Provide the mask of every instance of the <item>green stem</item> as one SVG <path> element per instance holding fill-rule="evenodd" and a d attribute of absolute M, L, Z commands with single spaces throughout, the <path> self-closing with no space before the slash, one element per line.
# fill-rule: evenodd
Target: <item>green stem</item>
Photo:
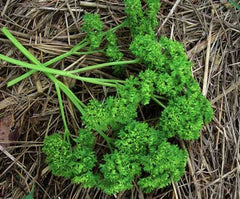
<path fill-rule="evenodd" d="M 10 87 L 16 84 L 21 81 L 30 76 L 38 70 L 32 70 L 30 71 L 29 71 L 18 77 L 12 80 L 7 83 L 7 86 Z"/>
<path fill-rule="evenodd" d="M 82 52 L 74 52 L 70 54 L 69 52 L 65 53 L 50 60 L 43 64 L 43 66 L 47 67 L 48 66 L 72 54 L 76 55 L 80 55 L 91 54 L 100 52 L 102 51 L 98 51 Z M 8 87 L 12 86 L 16 84 L 21 81 L 30 76 L 38 70 L 35 69 L 33 70 L 31 70 L 16 78 L 8 82 Z"/>
<path fill-rule="evenodd" d="M 104 53 L 104 51 L 102 50 L 95 50 L 97 51 L 93 51 L 81 52 L 74 52 L 71 54 L 78 55 L 85 55 L 97 53 Z"/>
<path fill-rule="evenodd" d="M 166 108 L 166 106 L 153 96 L 151 98 L 158 104 L 164 108 Z"/>
<path fill-rule="evenodd" d="M 57 83 L 62 90 L 68 97 L 73 103 L 79 111 L 81 113 L 83 113 L 83 107 L 85 106 L 75 95 L 67 86 L 60 81 L 56 79 L 52 80 L 55 84 Z M 36 65 L 31 64 L 17 60 L 10 58 L 6 56 L 0 54 L 0 59 L 16 65 L 25 66 L 23 67 L 28 66 L 36 68 Z M 11 86 L 10 81 L 7 85 L 7 86 Z M 29 72 L 31 72 L 30 70 Z"/>
<path fill-rule="evenodd" d="M 82 68 L 74 70 L 69 71 L 69 73 L 78 73 L 87 71 L 92 70 L 93 70 L 109 66 L 119 65 L 130 64 L 134 64 L 139 63 L 140 60 L 139 59 L 135 59 L 133 60 L 122 61 L 112 62 L 99 64 L 91 66 L 89 66 Z"/>
<path fill-rule="evenodd" d="M 69 132 L 66 119 L 65 116 L 63 104 L 62 100 L 61 93 L 59 86 L 56 82 L 55 85 L 55 86 L 58 98 L 59 104 L 59 106 L 63 122 L 65 130 L 65 132 Z"/>
<path fill-rule="evenodd" d="M 95 53 L 95 51 L 87 52 L 78 52 L 80 53 L 76 52 L 89 44 L 86 39 L 83 39 L 82 41 L 75 45 L 72 49 L 67 52 L 52 59 L 43 64 L 43 66 L 47 67 L 48 66 L 69 56 L 73 54 L 88 54 Z M 5 36 L 27 57 L 31 60 L 34 59 L 28 52 L 18 41 L 8 30 L 5 26 L 1 30 Z M 37 71 L 38 70 L 31 70 L 24 74 L 10 81 L 9 80 L 8 86 L 12 86 L 17 83 L 23 80 L 31 75 Z M 124 23 L 121 24 L 115 27 L 108 31 L 115 31 L 120 28 L 124 27 Z M 107 34 L 108 30 L 104 33 Z M 17 47 L 18 45 L 20 48 Z"/>
<path fill-rule="evenodd" d="M 84 42 L 86 41 L 84 40 L 74 46 L 71 50 L 54 58 L 44 63 L 43 66 L 46 67 L 65 58 L 73 54 L 87 45 L 88 45 L 88 42 Z"/>
<path fill-rule="evenodd" d="M 1 30 L 6 37 L 25 55 L 30 61 L 36 64 L 38 64 L 34 61 L 36 61 L 36 59 L 22 44 L 10 33 L 6 27 L 3 27 Z M 77 44 L 69 51 L 50 60 L 43 64 L 45 67 L 50 65 L 67 57 L 71 55 L 75 52 L 79 50 L 88 45 L 88 41 L 87 43 L 85 39 L 83 40 Z M 10 81 L 8 85 L 12 85 L 11 86 L 19 82 L 28 77 L 37 71 L 36 69 L 28 72 L 11 81 Z M 40 62 L 37 59 L 37 61 L 39 64 Z"/>
<path fill-rule="evenodd" d="M 59 86 L 61 89 L 72 102 L 81 114 L 85 113 L 84 112 L 84 109 L 81 107 L 86 107 L 86 105 L 82 102 L 77 97 L 66 85 L 61 82 L 62 81 L 57 80 L 57 82 L 59 85 Z"/>
<path fill-rule="evenodd" d="M 121 28 L 125 27 L 125 20 L 124 22 L 113 28 L 112 28 L 105 32 L 106 35 L 108 31 L 113 31 L 113 32 Z"/>
<path fill-rule="evenodd" d="M 233 1 L 234 0 L 229 0 L 230 3 L 239 10 L 240 10 L 240 5 Z"/>
<path fill-rule="evenodd" d="M 111 146 L 111 139 L 103 132 L 99 130 L 97 132 L 104 138 L 107 143 L 108 146 L 111 152 L 113 152 L 113 150 Z"/>
<path fill-rule="evenodd" d="M 89 44 L 86 39 L 83 39 L 82 41 L 75 45 L 72 49 L 65 53 L 54 58 L 43 64 L 46 67 L 69 56 L 76 53 L 79 54 L 76 52 Z M 6 37 L 19 49 L 22 53 L 32 61 L 34 58 L 31 54 L 31 53 L 29 54 L 27 49 L 25 49 L 15 37 L 10 33 L 6 27 L 3 27 L 1 30 Z M 11 86 L 12 86 L 17 83 L 28 77 L 37 71 L 38 70 L 31 70 L 24 74 L 10 81 L 9 81 L 8 85 Z M 126 25 L 123 23 L 109 30 L 110 31 L 115 31 L 120 28 L 124 27 Z M 108 31 L 107 31 L 103 34 L 106 35 Z M 88 52 L 90 53 L 94 53 L 92 52 Z M 88 54 L 88 53 L 87 51 L 86 54 Z M 81 53 L 82 52 L 78 53 L 81 54 Z M 84 54 L 83 52 L 82 54 Z"/>
<path fill-rule="evenodd" d="M 154 95 L 154 97 L 159 99 L 168 100 L 166 97 L 161 96 L 157 95 Z"/>
<path fill-rule="evenodd" d="M 47 74 L 54 74 L 64 76 L 75 79 L 91 83 L 105 86 L 116 87 L 115 83 L 122 83 L 125 81 L 117 80 L 107 79 L 93 78 L 83 77 L 71 74 L 70 72 L 61 70 L 44 67 L 40 67 L 36 70 L 43 72 Z M 0 59 L 16 65 L 19 65 L 26 68 L 31 69 L 35 69 L 36 67 L 36 65 L 31 64 L 14 59 L 4 55 L 0 54 Z"/>
<path fill-rule="evenodd" d="M 20 51 L 32 62 L 38 66 L 36 67 L 43 68 L 45 67 L 27 50 L 5 27 L 1 29 L 3 30 L 2 31 L 5 35 Z M 60 87 L 66 95 L 68 95 L 69 98 L 74 104 L 81 113 L 83 112 L 83 110 L 81 106 L 84 103 L 80 103 L 80 100 L 77 100 L 77 98 L 68 87 L 58 80 L 51 74 L 46 73 L 46 76 L 54 83 L 58 83 Z M 72 98 L 73 96 L 73 100 L 72 100 L 71 96 Z M 70 95 L 71 97 L 69 97 Z"/>
<path fill-rule="evenodd" d="M 1 30 L 6 37 L 22 52 L 30 61 L 36 64 L 40 63 L 38 62 L 40 61 L 36 61 L 36 58 L 23 46 L 22 45 L 7 29 L 6 27 L 3 27 Z"/>
<path fill-rule="evenodd" d="M 76 53 L 75 52 L 69 51 L 52 59 L 43 64 L 43 66 L 47 67 L 48 66 L 67 57 L 70 56 L 70 55 Z M 37 71 L 36 68 L 35 70 L 31 70 L 24 74 L 8 82 L 8 85 L 11 86 L 12 86 L 17 83 L 28 77 Z M 87 45 L 87 43 L 83 43 L 81 46 L 81 48 L 82 48 Z M 77 45 L 79 45 L 78 43 Z"/>

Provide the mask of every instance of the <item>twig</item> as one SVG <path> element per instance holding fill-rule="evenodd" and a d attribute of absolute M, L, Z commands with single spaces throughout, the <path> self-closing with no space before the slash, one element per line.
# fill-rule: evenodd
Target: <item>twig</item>
<path fill-rule="evenodd" d="M 42 10 L 57 11 L 67 11 L 70 9 L 66 8 L 62 8 L 58 9 L 60 8 L 50 7 L 42 6 L 37 9 Z M 71 8 L 71 11 L 74 12 L 83 12 L 84 10 L 80 8 Z"/>
<path fill-rule="evenodd" d="M 8 151 L 4 149 L 4 146 L 3 148 L 1 144 L 0 147 L 0 151 L 1 151 L 9 158 L 18 166 L 34 181 L 45 193 L 49 198 L 51 198 L 48 193 L 46 193 L 45 189 L 41 186 L 42 185 L 38 183 L 33 176 L 30 175 L 28 171 L 24 168 L 24 165 L 23 165 L 12 156 Z"/>
<path fill-rule="evenodd" d="M 236 171 L 237 172 L 239 172 L 240 168 L 239 167 L 235 167 L 235 168 L 221 176 L 207 185 L 203 188 L 202 187 L 201 191 L 209 187 L 210 186 L 211 186 L 220 181 L 224 178 L 228 177 L 230 175 Z"/>
<path fill-rule="evenodd" d="M 162 28 L 168 20 L 172 15 L 177 7 L 181 0 L 177 0 L 174 5 L 165 19 L 159 28 L 157 32 L 157 34 L 158 36 Z"/>
<path fill-rule="evenodd" d="M 5 5 L 1 14 L 1 17 L 3 17 L 5 13 L 10 2 L 10 0 L 7 0 L 6 4 Z"/>
<path fill-rule="evenodd" d="M 212 26 L 212 22 L 211 20 L 210 25 L 208 38 L 207 49 L 206 54 L 205 67 L 204 76 L 203 83 L 203 87 L 202 92 L 205 97 L 207 95 L 208 87 L 208 79 L 209 63 L 210 56 L 211 46 L 211 42 Z M 212 17 L 213 15 L 213 9 L 212 11 Z"/>
<path fill-rule="evenodd" d="M 108 5 L 103 5 L 98 3 L 92 2 L 80 1 L 79 4 L 80 2 L 80 6 L 89 7 L 99 8 L 106 9 L 109 7 Z M 111 8 L 113 10 L 124 10 L 124 6 L 110 6 Z"/>
<path fill-rule="evenodd" d="M 78 30 L 80 31 L 80 29 L 77 22 L 76 17 L 75 17 L 73 12 L 68 2 L 68 0 L 65 0 L 65 2 L 70 13 L 73 19 L 75 25 Z M 68 25 L 67 28 L 68 30 Z"/>
<path fill-rule="evenodd" d="M 214 104 L 215 103 L 223 97 L 231 92 L 235 89 L 239 87 L 237 86 L 240 86 L 240 78 L 236 83 L 232 84 L 225 92 L 217 96 L 217 97 L 212 100 L 211 99 L 211 104 Z"/>

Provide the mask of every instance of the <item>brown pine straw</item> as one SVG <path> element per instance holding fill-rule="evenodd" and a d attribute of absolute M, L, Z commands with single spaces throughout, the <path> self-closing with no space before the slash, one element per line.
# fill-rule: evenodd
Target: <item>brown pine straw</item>
<path fill-rule="evenodd" d="M 29 78 L 9 88 L 5 87 L 7 82 L 28 70 L 0 61 L 0 119 L 12 113 L 19 124 L 20 139 L 7 148 L 3 147 L 4 143 L 0 143 L 0 198 L 9 198 L 18 199 L 30 192 L 35 184 L 34 198 L 46 198 L 87 199 L 116 198 L 121 199 L 134 198 L 141 198 L 158 199 L 162 198 L 191 199 L 222 199 L 229 198 L 240 199 L 240 120 L 240 99 L 239 95 L 240 81 L 240 12 L 228 3 L 221 1 L 184 0 L 180 1 L 161 0 L 162 4 L 158 16 L 159 21 L 158 36 L 165 35 L 183 43 L 189 58 L 193 63 L 192 71 L 207 98 L 211 101 L 215 115 L 213 121 L 202 129 L 200 140 L 180 142 L 180 146 L 188 150 L 189 156 L 185 174 L 179 182 L 171 184 L 165 188 L 157 190 L 149 194 L 144 194 L 137 186 L 135 181 L 133 189 L 116 195 L 108 196 L 96 188 L 90 189 L 83 189 L 81 185 L 71 184 L 69 180 L 52 175 L 45 161 L 45 155 L 41 152 L 42 142 L 45 135 L 63 131 L 56 93 L 52 84 L 42 73 L 37 73 Z M 124 5 L 122 0 L 90 0 L 86 1 L 72 0 L 38 0 L 34 1 L 24 0 L 1 0 L 0 5 L 0 27 L 6 26 L 18 40 L 28 48 L 40 61 L 44 62 L 68 50 L 85 36 L 81 31 L 82 17 L 85 12 L 100 13 L 106 29 L 113 27 L 125 20 Z M 114 89 L 73 81 L 67 78 L 62 79 L 77 95 L 84 103 L 93 98 L 104 100 L 106 96 L 116 93 Z M 89 65 L 106 62 L 107 58 L 100 53 L 92 55 L 80 56 L 71 56 L 50 67 L 65 69 L 71 65 L 72 69 Z M 72 134 L 76 133 L 77 129 L 81 127 L 80 115 L 64 96 L 65 110 Z M 25 61 L 25 57 L 15 49 L 12 44 L 0 33 L 0 53 Z M 129 59 L 134 57 L 125 48 L 130 43 L 128 30 L 120 30 L 118 34 L 120 47 Z M 110 68 L 87 73 L 84 75 L 94 77 L 113 78 Z M 127 68 L 127 74 L 138 73 L 142 66 L 130 67 Z M 97 139 L 97 145 L 102 146 L 100 153 L 104 152 L 104 144 L 101 139 Z M 148 116 L 140 109 L 143 118 Z"/>

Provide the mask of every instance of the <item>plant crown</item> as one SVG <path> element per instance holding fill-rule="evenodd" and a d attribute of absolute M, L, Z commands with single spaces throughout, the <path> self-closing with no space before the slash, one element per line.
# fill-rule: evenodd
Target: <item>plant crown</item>
<path fill-rule="evenodd" d="M 85 108 L 81 118 L 85 128 L 80 131 L 74 147 L 70 147 L 58 133 L 45 138 L 43 151 L 47 154 L 47 161 L 53 173 L 70 179 L 75 183 L 81 183 L 85 187 L 91 187 L 96 186 L 108 194 L 112 194 L 131 189 L 135 180 L 140 188 L 145 192 L 150 192 L 157 188 L 161 188 L 172 182 L 177 182 L 184 173 L 187 159 L 187 151 L 179 148 L 176 144 L 170 144 L 167 139 L 178 136 L 180 139 L 191 140 L 199 138 L 199 133 L 203 126 L 212 120 L 213 114 L 210 104 L 202 94 L 198 83 L 193 79 L 191 71 L 192 63 L 188 60 L 182 44 L 162 36 L 158 42 L 153 29 L 158 25 L 156 16 L 160 6 L 159 0 L 147 0 L 147 7 L 143 12 L 140 0 L 125 0 L 125 11 L 127 15 L 124 26 L 130 28 L 132 39 L 129 49 L 145 66 L 145 70 L 140 72 L 138 77 L 131 76 L 125 80 L 125 85 L 117 85 L 117 96 L 110 96 L 103 102 L 96 100 L 91 100 Z M 159 123 L 155 129 L 145 122 L 136 121 L 138 105 L 147 105 L 153 99 L 155 95 L 164 97 L 164 108 L 159 119 Z M 97 159 L 97 154 L 93 151 L 95 139 L 92 132 L 111 133 L 109 140 L 111 151 L 105 154 L 101 160 Z M 106 54 L 112 62 L 122 60 L 123 55 L 117 47 L 117 37 L 113 31 L 109 31 L 106 35 L 107 43 Z M 93 48 L 100 46 L 95 45 L 96 41 L 100 41 L 99 37 L 102 26 L 96 15 L 88 14 L 84 21 L 87 26 L 99 27 L 94 33 L 90 27 L 86 32 Z M 54 149 L 59 148 L 60 153 L 56 154 L 51 149 L 54 144 Z M 95 17 L 94 22 L 88 21 Z M 59 142 L 54 141 L 56 136 Z"/>
<path fill-rule="evenodd" d="M 85 40 L 73 48 L 70 52 L 60 56 L 42 65 L 31 56 L 30 57 L 41 69 L 55 83 L 60 104 L 62 103 L 60 89 L 67 95 L 82 114 L 81 118 L 83 126 L 75 137 L 70 134 L 67 127 L 62 104 L 60 108 L 65 126 L 66 134 L 62 135 L 58 133 L 45 137 L 42 150 L 47 156 L 46 161 L 54 175 L 65 177 L 75 183 L 79 183 L 86 188 L 97 187 L 108 194 L 112 194 L 131 189 L 134 181 L 146 193 L 166 186 L 172 182 L 177 182 L 184 173 L 188 155 L 186 150 L 182 149 L 176 144 L 171 144 L 168 139 L 175 137 L 185 140 L 191 140 L 199 138 L 199 133 L 204 125 L 210 122 L 213 116 L 213 111 L 209 102 L 202 94 L 197 81 L 192 77 L 191 68 L 192 64 L 188 59 L 182 44 L 162 36 L 158 41 L 154 30 L 158 25 L 157 16 L 160 6 L 159 0 L 146 0 L 146 6 L 144 11 L 140 0 L 124 0 L 127 17 L 123 24 L 116 28 L 103 32 L 103 25 L 98 14 L 84 14 L 82 29 L 86 34 Z M 53 73 L 79 78 L 67 71 L 61 72 L 47 68 L 49 64 L 59 60 L 76 52 L 83 47 L 89 45 L 89 53 L 93 50 L 98 51 L 105 37 L 108 46 L 102 48 L 109 60 L 113 62 L 115 72 L 124 72 L 124 65 L 121 65 L 124 54 L 118 49 L 118 39 L 115 33 L 117 29 L 122 27 L 129 28 L 132 40 L 128 48 L 137 59 L 131 63 L 138 63 L 144 65 L 144 69 L 137 75 L 131 75 L 121 84 L 114 80 L 106 80 L 86 78 L 80 80 L 103 85 L 116 86 L 116 95 L 108 97 L 102 102 L 95 99 L 91 100 L 85 105 L 63 84 L 49 74 Z M 154 101 L 162 108 L 158 124 L 153 126 L 146 122 L 138 120 L 138 107 L 146 106 Z M 97 154 L 97 133 L 105 140 L 108 148 L 106 154 Z M 24 66 L 24 63 L 5 57 L 1 55 L 1 59 Z M 76 72 L 104 67 L 104 65 L 98 65 L 76 70 Z M 17 47 L 28 55 L 20 44 Z"/>

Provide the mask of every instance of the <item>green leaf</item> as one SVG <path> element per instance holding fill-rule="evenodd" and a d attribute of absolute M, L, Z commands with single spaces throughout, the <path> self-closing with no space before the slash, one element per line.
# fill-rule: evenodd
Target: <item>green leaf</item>
<path fill-rule="evenodd" d="M 31 192 L 27 195 L 22 198 L 24 199 L 33 199 L 34 197 L 34 195 L 35 185 L 33 185 Z"/>
<path fill-rule="evenodd" d="M 84 24 L 83 22 L 82 30 L 88 34 L 86 36 L 91 45 L 91 49 L 95 49 L 99 47 L 101 43 L 103 35 L 102 28 L 103 30 L 103 24 L 100 19 L 100 16 L 97 14 L 86 13 L 83 18 Z"/>

